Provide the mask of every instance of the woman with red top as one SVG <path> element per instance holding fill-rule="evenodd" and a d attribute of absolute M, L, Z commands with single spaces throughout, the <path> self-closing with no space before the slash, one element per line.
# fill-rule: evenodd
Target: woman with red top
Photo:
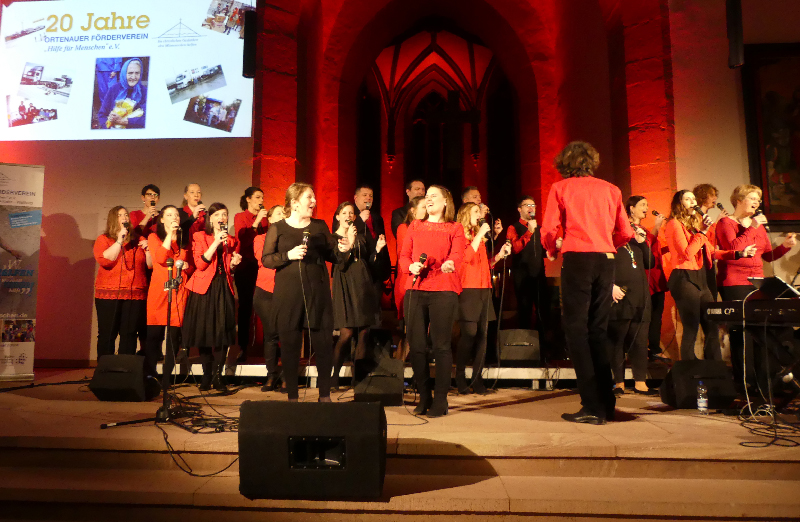
<path fill-rule="evenodd" d="M 153 261 L 153 271 L 147 297 L 147 337 L 145 353 L 145 370 L 148 376 L 156 376 L 156 364 L 163 352 L 162 347 L 166 332 L 168 336 L 168 348 L 176 352 L 181 345 L 181 330 L 188 293 L 186 283 L 191 274 L 191 269 L 188 263 L 188 251 L 181 242 L 180 216 L 177 208 L 171 204 L 163 207 L 156 221 L 157 225 L 156 232 L 148 236 L 148 243 Z M 173 290 L 169 326 L 167 322 L 168 294 L 164 290 L 168 277 L 167 260 L 174 260 L 173 276 L 178 277 L 177 265 L 183 264 L 181 271 L 181 282 L 177 290 Z M 166 358 L 163 372 L 171 375 L 173 368 L 167 364 L 172 359 Z"/>
<path fill-rule="evenodd" d="M 665 226 L 665 236 L 668 248 L 668 256 L 665 268 L 669 289 L 676 303 L 680 319 L 683 325 L 683 333 L 680 345 L 681 360 L 695 360 L 694 346 L 698 331 L 701 325 L 705 336 L 704 353 L 706 359 L 721 360 L 721 353 L 717 329 L 709 320 L 703 310 L 705 304 L 715 301 L 708 286 L 705 269 L 712 266 L 713 260 L 737 257 L 742 253 L 718 251 L 705 234 L 711 224 L 711 218 L 702 218 L 695 208 L 697 204 L 694 194 L 687 190 L 680 190 L 673 197 L 670 217 Z"/>
<path fill-rule="evenodd" d="M 159 213 L 157 206 L 160 199 L 160 190 L 156 185 L 148 184 L 141 189 L 141 197 L 143 206 L 142 210 L 136 210 L 130 213 L 130 217 L 132 226 L 142 238 L 147 239 L 151 233 L 155 233 L 157 226 L 157 220 Z"/>
<path fill-rule="evenodd" d="M 417 196 L 410 200 L 404 221 L 398 226 L 396 234 L 396 259 L 399 260 L 400 254 L 404 240 L 407 234 L 408 227 L 413 220 L 424 220 L 427 216 L 425 196 Z M 405 335 L 404 302 L 406 291 L 406 281 L 409 275 L 402 271 L 398 270 L 394 284 L 394 298 L 400 323 L 399 329 L 403 334 L 403 339 L 400 348 L 396 357 L 404 361 L 409 352 L 409 348 L 407 339 Z"/>
<path fill-rule="evenodd" d="M 445 187 L 434 185 L 427 190 L 426 199 L 427 219 L 410 223 L 398 260 L 398 269 L 409 275 L 406 284 L 405 315 L 415 381 L 421 399 L 413 412 L 418 415 L 427 413 L 430 418 L 446 415 L 448 410 L 447 394 L 450 386 L 450 375 L 452 366 L 451 331 L 458 312 L 458 296 L 461 292 L 461 284 L 458 272 L 461 265 L 466 245 L 463 227 L 454 221 L 455 207 L 451 193 Z M 433 396 L 429 385 L 429 362 L 427 354 L 427 344 L 428 332 L 431 338 L 433 355 L 437 366 L 435 385 Z"/>
<path fill-rule="evenodd" d="M 179 209 L 181 220 L 181 227 L 185 235 L 190 239 L 194 232 L 204 228 L 204 218 L 206 214 L 206 209 L 201 200 L 202 196 L 201 187 L 197 184 L 189 184 L 184 188 L 183 208 Z"/>
<path fill-rule="evenodd" d="M 756 289 L 747 278 L 764 276 L 762 261 L 772 262 L 782 257 L 797 243 L 796 234 L 789 233 L 781 245 L 773 249 L 771 242 L 765 227 L 767 220 L 763 214 L 755 215 L 761 202 L 762 190 L 754 185 L 747 184 L 737 186 L 732 193 L 730 200 L 735 209 L 734 214 L 722 219 L 717 223 L 716 236 L 718 248 L 725 250 L 742 250 L 748 247 L 754 247 L 755 252 L 752 256 L 718 262 L 718 284 L 722 299 L 726 301 L 741 301 Z M 741 326 L 732 325 L 729 329 L 730 334 L 731 358 L 735 381 L 740 390 L 743 390 L 744 366 L 749 368 L 747 378 L 752 382 L 755 375 L 764 373 L 756 369 L 763 359 L 763 353 L 759 358 L 754 351 L 759 348 L 752 341 L 752 337 L 749 331 L 745 342 Z"/>
<path fill-rule="evenodd" d="M 236 284 L 238 301 L 238 342 L 240 350 L 237 362 L 241 363 L 245 361 L 250 342 L 250 336 L 253 308 L 253 298 L 258 271 L 258 264 L 253 252 L 254 239 L 259 235 L 265 234 L 268 225 L 267 218 L 267 212 L 263 204 L 263 191 L 257 187 L 248 187 L 240 199 L 240 206 L 243 212 L 237 213 L 234 218 L 234 234 L 240 245 L 239 249 L 243 259 L 235 271 L 234 279 Z"/>
<path fill-rule="evenodd" d="M 663 215 L 655 212 L 655 220 L 652 229 L 647 230 L 647 242 L 653 257 L 654 267 L 647 272 L 651 306 L 651 318 L 648 330 L 648 360 L 670 364 L 672 361 L 664 355 L 661 346 L 661 338 L 662 318 L 664 310 L 666 293 L 668 290 L 666 278 L 664 272 L 663 254 L 662 250 L 666 250 L 663 239 L 659 239 L 659 232 L 664 223 L 665 219 Z"/>
<path fill-rule="evenodd" d="M 253 245 L 254 254 L 258 268 L 254 294 L 253 307 L 261 322 L 263 331 L 263 350 L 267 373 L 267 379 L 260 391 L 274 391 L 280 387 L 281 375 L 278 366 L 278 334 L 274 327 L 272 305 L 275 282 L 275 269 L 263 267 L 262 258 L 266 234 L 260 234 L 255 237 Z M 270 225 L 284 219 L 283 206 L 277 205 L 267 210 L 267 220 Z"/>
<path fill-rule="evenodd" d="M 213 386 L 217 391 L 227 392 L 222 373 L 228 347 L 236 342 L 236 324 L 233 279 L 232 272 L 242 259 L 238 251 L 238 241 L 227 233 L 228 209 L 223 203 L 213 203 L 208 209 L 204 230 L 194 232 L 192 239 L 192 253 L 196 270 L 186 285 L 189 292 L 182 331 L 185 346 L 198 346 L 203 368 L 203 376 L 199 391 L 207 391 Z"/>
<path fill-rule="evenodd" d="M 116 338 L 120 336 L 119 354 L 134 354 L 136 350 L 137 332 L 144 324 L 145 314 L 145 298 L 147 290 L 147 269 L 152 265 L 146 242 L 137 242 L 129 230 L 130 226 L 129 214 L 123 206 L 117 206 L 109 210 L 105 232 L 96 239 L 93 250 L 94 256 L 100 265 L 95 284 L 95 301 L 98 323 L 97 357 L 114 354 Z"/>
<path fill-rule="evenodd" d="M 472 390 L 480 395 L 487 392 L 481 375 L 485 356 L 489 321 L 496 319 L 491 300 L 491 280 L 490 265 L 485 244 L 488 239 L 487 234 L 492 228 L 482 217 L 483 213 L 479 205 L 471 202 L 462 205 L 458 212 L 457 220 L 463 227 L 467 244 L 459 273 L 462 289 L 459 299 L 459 318 L 461 334 L 456 355 L 456 381 L 459 394 L 470 394 L 470 387 L 466 381 L 465 368 L 468 359 L 474 347 L 475 355 L 472 370 Z M 511 254 L 511 244 L 507 242 L 493 259 L 492 265 Z"/>

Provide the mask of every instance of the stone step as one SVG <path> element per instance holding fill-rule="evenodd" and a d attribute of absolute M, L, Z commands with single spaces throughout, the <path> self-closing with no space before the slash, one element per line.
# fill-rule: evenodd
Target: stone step
<path fill-rule="evenodd" d="M 674 459 L 598 458 L 569 457 L 565 458 L 533 457 L 519 457 L 505 458 L 423 455 L 391 455 L 387 455 L 387 474 L 401 476 L 430 475 L 558 477 L 607 478 L 644 478 L 772 481 L 800 481 L 800 462 L 794 461 L 783 462 L 765 461 Z M 0 449 L 0 461 L 4 466 L 13 468 L 122 470 L 129 471 L 175 471 L 177 465 L 168 451 L 134 451 L 15 448 L 11 449 Z M 207 474 L 228 467 L 229 472 L 238 473 L 237 452 L 206 452 L 174 451 L 175 458 L 187 464 L 198 474 Z"/>
<path fill-rule="evenodd" d="M 213 477 L 193 477 L 178 471 L 40 468 L 0 468 L 0 502 L 4 504 L 47 503 L 58 509 L 68 506 L 125 509 L 156 506 L 237 511 L 269 511 L 282 520 L 308 520 L 311 514 L 337 512 L 341 520 L 349 519 L 347 514 L 371 513 L 377 515 L 433 517 L 469 514 L 498 520 L 515 515 L 562 517 L 613 517 L 670 520 L 682 518 L 779 520 L 800 517 L 800 499 L 796 480 L 723 480 L 643 478 L 565 477 L 494 475 L 485 476 L 388 474 L 382 498 L 368 501 L 248 500 L 238 493 L 238 476 L 230 470 Z"/>

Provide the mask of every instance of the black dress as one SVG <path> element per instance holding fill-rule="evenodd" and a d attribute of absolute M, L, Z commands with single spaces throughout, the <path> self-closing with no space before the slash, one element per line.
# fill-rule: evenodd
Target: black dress
<path fill-rule="evenodd" d="M 380 320 L 379 303 L 369 268 L 368 250 L 365 236 L 360 234 L 356 236 L 355 245 L 350 252 L 346 253 L 344 261 L 335 266 L 333 272 L 333 283 L 332 287 L 334 328 L 339 329 L 344 327 L 349 328 L 368 327 L 377 326 Z M 334 233 L 334 239 L 341 237 Z"/>
<path fill-rule="evenodd" d="M 187 300 L 182 331 L 183 345 L 191 347 L 226 347 L 236 344 L 236 321 L 234 297 L 228 285 L 223 263 L 218 261 L 216 271 L 208 290 L 205 294 L 190 292 Z M 216 253 L 217 259 L 223 260 L 223 246 L 219 246 Z"/>
<path fill-rule="evenodd" d="M 273 296 L 274 313 L 273 318 L 273 331 L 279 332 L 309 328 L 315 330 L 333 328 L 332 305 L 330 289 L 330 278 L 325 261 L 336 263 L 340 260 L 336 239 L 332 235 L 324 221 L 317 219 L 312 219 L 309 225 L 301 229 L 292 227 L 284 221 L 279 221 L 271 225 L 266 235 L 262 259 L 262 264 L 267 268 L 275 269 L 275 286 Z M 288 260 L 288 252 L 303 242 L 304 232 L 308 232 L 308 248 L 306 256 L 302 261 Z"/>

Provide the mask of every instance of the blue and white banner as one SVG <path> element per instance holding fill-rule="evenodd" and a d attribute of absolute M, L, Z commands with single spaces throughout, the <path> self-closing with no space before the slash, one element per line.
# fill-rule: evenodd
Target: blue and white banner
<path fill-rule="evenodd" d="M 0 121 L 0 141 L 244 137 L 251 136 L 253 89 L 253 80 L 242 77 L 244 12 L 254 9 L 254 1 L 216 0 L 182 0 L 178 2 L 105 0 L 55 0 L 31 2 L 15 2 L 2 10 L 0 33 L 0 114 L 5 113 L 5 121 Z"/>
<path fill-rule="evenodd" d="M 7 164 L 0 163 L 0 380 L 22 380 L 33 379 L 34 350 L 36 334 L 36 309 L 40 238 L 42 214 L 44 167 Z"/>

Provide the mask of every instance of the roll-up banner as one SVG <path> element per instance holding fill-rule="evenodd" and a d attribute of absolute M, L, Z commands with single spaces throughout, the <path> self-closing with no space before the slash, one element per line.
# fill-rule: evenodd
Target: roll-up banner
<path fill-rule="evenodd" d="M 0 347 L 0 380 L 32 380 L 34 375 L 33 369 L 36 332 L 36 313 L 37 291 L 44 176 L 44 167 L 0 163 Z"/>

